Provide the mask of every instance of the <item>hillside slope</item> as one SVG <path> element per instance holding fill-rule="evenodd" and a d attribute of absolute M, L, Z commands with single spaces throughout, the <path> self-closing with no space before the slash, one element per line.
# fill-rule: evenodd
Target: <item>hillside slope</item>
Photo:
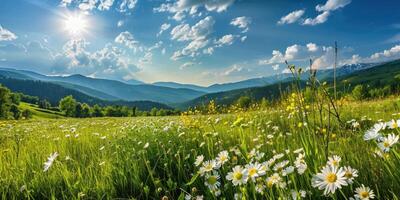
<path fill-rule="evenodd" d="M 97 104 L 102 106 L 111 105 L 115 105 L 136 106 L 140 110 L 151 110 L 153 107 L 158 108 L 170 109 L 172 108 L 164 104 L 148 101 L 108 101 L 93 97 L 75 90 L 63 87 L 63 86 L 49 82 L 45 82 L 32 80 L 13 79 L 0 76 L 0 83 L 8 88 L 14 92 L 20 92 L 28 95 L 35 96 L 39 97 L 41 99 L 45 99 L 49 101 L 52 105 L 58 105 L 58 103 L 64 96 L 72 95 L 77 101 L 91 105 Z"/>
<path fill-rule="evenodd" d="M 341 90 L 345 86 L 350 89 L 358 84 L 367 85 L 374 88 L 379 88 L 388 85 L 399 84 L 400 80 L 400 60 L 393 61 L 377 65 L 351 65 L 338 71 L 338 90 Z M 234 103 L 240 96 L 248 96 L 254 100 L 258 101 L 263 98 L 271 100 L 278 98 L 281 91 L 287 91 L 292 83 L 291 78 L 287 78 L 280 83 L 276 83 L 261 87 L 257 87 L 233 90 L 229 91 L 207 94 L 187 102 L 176 105 L 181 109 L 206 104 L 213 99 L 216 103 L 228 105 Z M 331 84 L 332 78 L 333 71 L 329 70 L 322 70 L 317 72 L 320 82 L 326 81 Z M 301 79 L 306 79 L 309 74 L 303 74 Z M 305 80 L 301 82 L 301 86 L 305 86 L 306 82 Z M 351 69 L 356 67 L 361 67 L 359 70 Z M 349 75 L 345 70 L 352 71 Z"/>

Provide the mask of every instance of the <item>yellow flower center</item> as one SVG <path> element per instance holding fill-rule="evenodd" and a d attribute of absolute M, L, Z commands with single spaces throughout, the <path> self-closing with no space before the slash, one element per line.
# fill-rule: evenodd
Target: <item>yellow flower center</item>
<path fill-rule="evenodd" d="M 389 147 L 391 145 L 389 143 L 385 141 L 383 144 L 384 147 Z"/>
<path fill-rule="evenodd" d="M 249 169 L 249 174 L 250 176 L 254 176 L 257 172 L 257 170 L 258 169 L 253 168 Z"/>
<path fill-rule="evenodd" d="M 210 171 L 214 168 L 213 167 L 210 163 L 209 165 L 206 165 L 205 168 L 206 171 Z"/>
<path fill-rule="evenodd" d="M 345 177 L 349 179 L 353 177 L 353 175 L 350 171 L 346 171 L 345 176 Z"/>
<path fill-rule="evenodd" d="M 216 184 L 217 180 L 217 177 L 215 176 L 210 176 L 209 178 L 208 176 L 207 182 L 211 185 L 212 185 Z"/>
<path fill-rule="evenodd" d="M 234 177 L 236 180 L 240 180 L 242 178 L 243 174 L 240 172 L 236 172 L 234 173 Z"/>
<path fill-rule="evenodd" d="M 336 182 L 337 178 L 337 177 L 335 173 L 329 173 L 326 177 L 326 181 L 330 183 L 332 183 Z"/>
<path fill-rule="evenodd" d="M 225 156 L 221 156 L 220 159 L 221 162 L 223 162 L 227 160 L 227 157 Z"/>
<path fill-rule="evenodd" d="M 333 166 L 338 166 L 339 163 L 337 162 L 339 161 L 333 160 L 332 163 Z"/>
<path fill-rule="evenodd" d="M 369 193 L 370 192 L 364 191 L 360 193 L 360 195 L 362 198 L 366 198 L 369 197 Z"/>

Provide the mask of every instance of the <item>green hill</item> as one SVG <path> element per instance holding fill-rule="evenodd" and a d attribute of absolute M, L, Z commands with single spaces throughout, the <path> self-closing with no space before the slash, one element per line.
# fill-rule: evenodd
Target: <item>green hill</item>
<path fill-rule="evenodd" d="M 357 70 L 350 74 L 340 73 L 338 74 L 343 74 L 337 78 L 338 84 L 338 90 L 341 90 L 346 87 L 348 92 L 355 86 L 360 84 L 367 85 L 372 88 L 382 88 L 385 86 L 389 86 L 394 87 L 400 85 L 400 60 L 396 60 L 389 62 L 373 66 L 361 70 Z M 288 91 L 292 83 L 291 78 L 287 78 L 281 82 L 283 83 L 277 83 L 261 87 L 254 87 L 250 88 L 233 90 L 224 92 L 213 93 L 207 94 L 192 100 L 176 105 L 178 107 L 182 109 L 207 104 L 212 100 L 219 104 L 229 105 L 233 103 L 242 96 L 247 96 L 254 100 L 258 101 L 264 98 L 271 100 L 277 99 L 280 95 L 281 91 Z M 317 76 L 324 77 L 319 80 L 322 82 L 326 81 L 330 84 L 332 84 L 332 77 L 327 75 L 331 71 L 326 70 L 318 72 L 317 71 Z M 306 81 L 301 81 L 301 85 L 305 87 Z M 305 74 L 301 77 L 304 78 Z"/>
<path fill-rule="evenodd" d="M 7 78 L 0 76 L 0 83 L 8 88 L 14 92 L 20 92 L 32 96 L 36 96 L 41 99 L 45 99 L 49 101 L 52 105 L 57 105 L 60 100 L 66 96 L 71 95 L 78 101 L 84 103 L 91 105 L 97 104 L 102 106 L 113 105 L 120 105 L 133 107 L 134 106 L 138 108 L 139 110 L 148 111 L 154 108 L 159 108 L 170 109 L 172 108 L 164 104 L 155 102 L 147 101 L 123 101 L 119 100 L 115 101 L 108 101 L 93 97 L 73 89 L 67 88 L 60 85 L 49 82 L 45 82 L 32 80 L 27 80 Z"/>

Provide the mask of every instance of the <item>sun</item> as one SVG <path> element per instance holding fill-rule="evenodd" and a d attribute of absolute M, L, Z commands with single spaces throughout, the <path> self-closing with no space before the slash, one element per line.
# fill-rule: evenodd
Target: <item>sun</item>
<path fill-rule="evenodd" d="M 88 26 L 87 21 L 83 15 L 77 14 L 75 15 L 70 15 L 66 17 L 64 22 L 65 30 L 67 30 L 70 34 L 74 36 L 83 34 L 87 30 Z"/>

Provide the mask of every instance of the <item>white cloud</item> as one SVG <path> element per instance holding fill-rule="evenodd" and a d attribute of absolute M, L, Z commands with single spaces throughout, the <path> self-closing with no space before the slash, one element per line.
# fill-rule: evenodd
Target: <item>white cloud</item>
<path fill-rule="evenodd" d="M 309 43 L 306 45 L 308 49 L 308 51 L 313 52 L 319 51 L 318 50 L 318 46 L 314 43 Z"/>
<path fill-rule="evenodd" d="M 182 70 L 186 68 L 194 66 L 196 63 L 191 62 L 187 62 L 183 64 L 180 66 L 181 71 Z"/>
<path fill-rule="evenodd" d="M 237 64 L 235 64 L 232 66 L 227 70 L 223 73 L 223 75 L 228 76 L 240 75 L 244 70 L 245 72 L 245 69 L 241 66 Z"/>
<path fill-rule="evenodd" d="M 95 7 L 96 9 L 96 6 L 97 0 L 83 0 L 85 1 L 81 1 L 81 4 L 80 2 L 78 6 L 82 11 L 86 11 L 87 12 L 93 10 Z"/>
<path fill-rule="evenodd" d="M 279 70 L 279 66 L 280 68 L 279 64 L 274 64 L 276 65 L 272 65 L 273 70 L 275 71 Z"/>
<path fill-rule="evenodd" d="M 126 12 L 130 10 L 133 10 L 135 8 L 138 1 L 139 0 L 122 0 L 122 2 L 120 3 L 118 11 L 121 12 Z"/>
<path fill-rule="evenodd" d="M 174 13 L 174 15 L 173 19 L 177 20 L 178 21 L 182 20 L 186 15 L 183 13 L 188 13 L 192 16 L 193 16 L 198 12 L 198 8 L 203 7 L 208 11 L 222 12 L 227 10 L 228 7 L 233 4 L 235 0 L 178 0 L 174 3 L 164 3 L 160 5 L 161 6 L 153 9 L 156 12 L 167 12 Z"/>
<path fill-rule="evenodd" d="M 215 42 L 216 43 L 216 47 L 228 46 L 233 44 L 235 37 L 234 35 L 230 34 L 226 35 L 225 35 Z"/>
<path fill-rule="evenodd" d="M 330 14 L 330 12 L 328 11 L 324 11 L 324 12 L 320 14 L 315 18 L 309 18 L 305 19 L 303 23 L 301 24 L 306 25 L 310 25 L 312 26 L 324 23 L 327 21 Z"/>
<path fill-rule="evenodd" d="M 124 25 L 124 21 L 123 20 L 119 20 L 117 23 L 117 27 L 122 27 Z"/>
<path fill-rule="evenodd" d="M 391 49 L 383 50 L 385 51 L 375 53 L 368 58 L 365 59 L 365 61 L 374 62 L 381 62 L 396 59 L 400 58 L 400 45 L 397 45 L 390 48 Z"/>
<path fill-rule="evenodd" d="M 208 47 L 208 48 L 203 50 L 204 55 L 205 54 L 212 55 L 214 51 L 214 48 L 212 47 Z"/>
<path fill-rule="evenodd" d="M 164 31 L 168 30 L 171 26 L 171 24 L 165 23 L 161 25 L 159 33 L 158 32 L 157 36 L 161 35 Z"/>
<path fill-rule="evenodd" d="M 285 16 L 282 17 L 278 22 L 278 24 L 291 24 L 296 22 L 302 17 L 305 12 L 305 10 L 297 10 L 295 11 L 294 11 Z"/>
<path fill-rule="evenodd" d="M 249 30 L 249 26 L 251 23 L 251 18 L 249 17 L 241 16 L 243 17 L 238 17 L 233 19 L 230 23 L 231 25 L 236 26 L 242 29 L 243 29 L 243 33 L 247 32 Z"/>
<path fill-rule="evenodd" d="M 171 30 L 171 39 L 179 41 L 189 41 L 189 43 L 186 47 L 181 50 L 176 51 L 171 58 L 173 60 L 177 60 L 185 56 L 189 55 L 193 57 L 199 54 L 198 51 L 207 46 L 209 42 L 208 36 L 212 33 L 213 29 L 213 25 L 215 24 L 215 20 L 212 17 L 208 16 L 197 23 L 191 27 L 189 24 L 182 24 L 178 25 Z"/>
<path fill-rule="evenodd" d="M 351 0 L 329 0 L 323 5 L 318 5 L 316 6 L 316 10 L 320 12 L 331 11 L 338 10 L 336 9 L 342 8 L 351 3 Z"/>
<path fill-rule="evenodd" d="M 241 42 L 244 42 L 247 38 L 247 36 L 243 36 L 240 38 Z"/>
<path fill-rule="evenodd" d="M 114 41 L 117 43 L 122 44 L 131 49 L 134 49 L 135 53 L 139 48 L 140 50 L 139 43 L 139 42 L 135 40 L 133 36 L 130 32 L 126 31 L 125 31 L 123 32 L 122 32 L 116 37 Z"/>
<path fill-rule="evenodd" d="M 15 34 L 8 30 L 4 28 L 0 25 L 0 41 L 11 41 L 17 39 L 17 36 Z"/>
<path fill-rule="evenodd" d="M 114 2 L 114 0 L 100 0 L 100 2 L 98 8 L 100 10 L 109 10 L 112 6 Z"/>

